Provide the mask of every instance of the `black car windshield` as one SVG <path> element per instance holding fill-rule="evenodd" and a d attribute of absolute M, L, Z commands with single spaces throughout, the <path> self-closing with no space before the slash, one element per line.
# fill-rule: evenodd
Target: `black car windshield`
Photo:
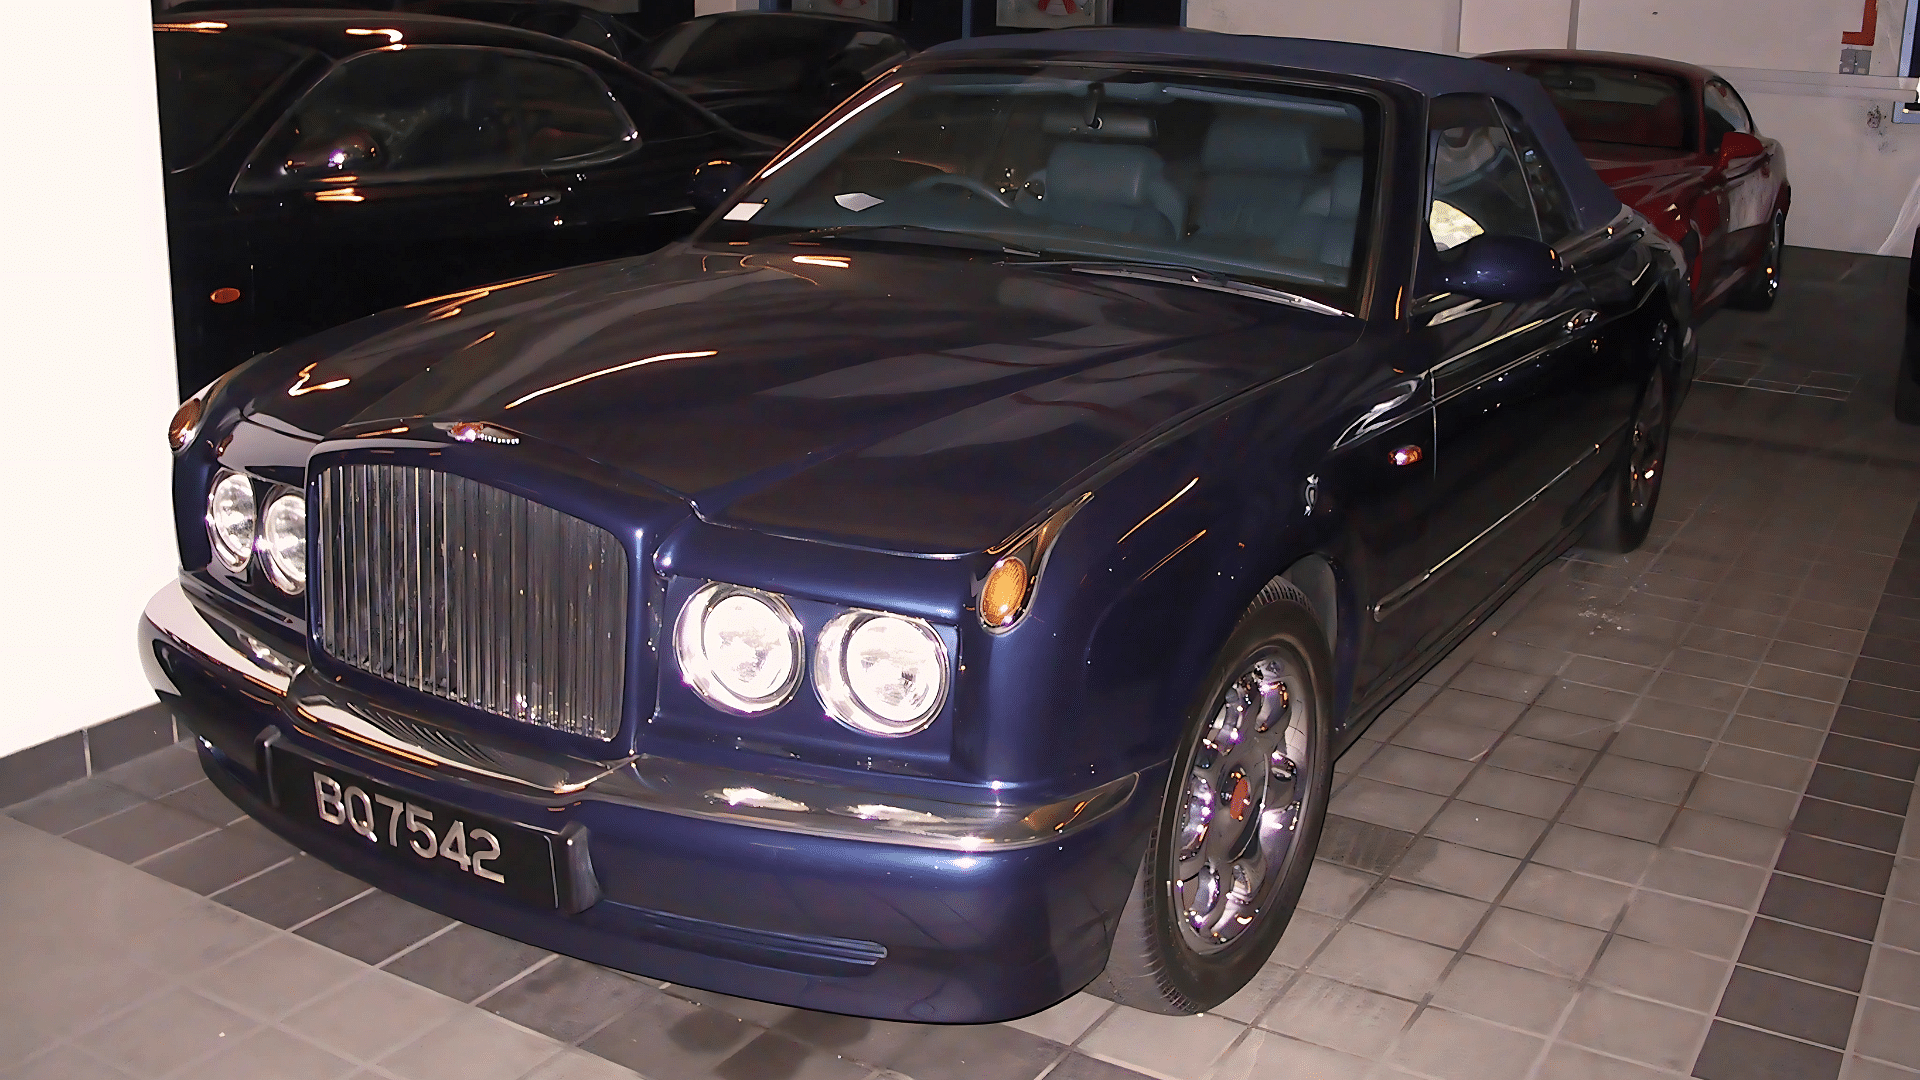
<path fill-rule="evenodd" d="M 155 45 L 158 101 L 164 166 L 171 171 L 189 167 L 210 152 L 249 108 L 303 57 L 300 51 L 267 39 L 215 30 L 224 29 L 223 23 L 175 29 L 163 24 L 156 26 Z"/>
<path fill-rule="evenodd" d="M 715 78 L 764 90 L 796 87 L 817 70 L 820 63 L 842 46 L 857 28 L 838 21 L 790 15 L 755 16 L 747 15 L 697 19 L 681 24 L 656 42 L 647 66 L 658 76 L 686 79 Z"/>
<path fill-rule="evenodd" d="M 1511 61 L 1510 67 L 1539 81 L 1547 90 L 1572 136 L 1579 141 L 1632 145 L 1659 149 L 1686 150 L 1689 145 L 1690 118 L 1683 81 L 1675 76 L 1614 66 L 1532 60 Z"/>
<path fill-rule="evenodd" d="M 880 237 L 914 243 L 936 243 L 932 230 L 991 240 L 1014 251 L 1054 257 L 1164 264 L 1257 281 L 1338 304 L 1362 277 L 1377 170 L 1379 109 L 1372 98 L 1287 84 L 1063 65 L 1036 68 L 928 72 L 883 85 L 773 162 L 701 239 L 732 244 L 785 235 Z"/>

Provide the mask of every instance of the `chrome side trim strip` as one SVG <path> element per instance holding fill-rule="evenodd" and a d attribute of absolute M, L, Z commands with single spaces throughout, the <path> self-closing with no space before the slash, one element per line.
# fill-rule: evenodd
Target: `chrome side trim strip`
<path fill-rule="evenodd" d="M 1009 850 L 1055 842 L 1102 821 L 1126 805 L 1140 784 L 1138 772 L 1065 798 L 1041 804 L 960 803 L 787 778 L 648 755 L 613 763 L 571 758 L 544 760 L 511 753 L 359 703 L 345 701 L 297 663 L 290 678 L 231 646 L 217 626 L 238 637 L 242 631 L 192 602 L 177 580 L 163 587 L 147 605 L 144 618 L 167 640 L 202 663 L 245 679 L 278 697 L 289 728 L 348 752 L 368 756 L 421 776 L 441 772 L 549 805 L 591 799 L 674 815 L 788 833 L 961 852 Z"/>
<path fill-rule="evenodd" d="M 1537 501 L 1580 465 L 1588 460 L 1601 449 L 1603 443 L 1612 439 L 1611 433 L 1603 442 L 1594 444 L 1543 486 L 1430 569 L 1395 589 L 1373 605 L 1372 612 L 1375 623 L 1382 621 L 1393 611 L 1409 600 L 1434 579 L 1451 570 L 1463 556 L 1485 541 L 1514 517 Z"/>

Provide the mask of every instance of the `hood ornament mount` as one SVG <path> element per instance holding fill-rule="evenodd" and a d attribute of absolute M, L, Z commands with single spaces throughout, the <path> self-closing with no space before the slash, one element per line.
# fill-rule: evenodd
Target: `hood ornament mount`
<path fill-rule="evenodd" d="M 435 428 L 444 432 L 453 440 L 464 443 L 483 442 L 504 445 L 518 445 L 522 440 L 519 434 L 494 424 L 477 421 L 434 422 Z"/>

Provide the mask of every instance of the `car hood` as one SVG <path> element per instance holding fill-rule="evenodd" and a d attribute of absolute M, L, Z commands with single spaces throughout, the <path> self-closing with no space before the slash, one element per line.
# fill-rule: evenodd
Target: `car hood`
<path fill-rule="evenodd" d="M 1711 171 L 1712 163 L 1708 157 L 1681 151 L 1608 144 L 1581 143 L 1581 149 L 1603 182 L 1613 189 L 1621 201 L 1657 220 L 1673 216 L 1674 209 L 1670 204 L 1683 203 Z"/>
<path fill-rule="evenodd" d="M 426 423 L 485 422 L 627 473 L 684 498 L 705 521 L 919 555 L 982 550 L 1010 535 L 1133 447 L 1230 397 L 1323 358 L 1357 339 L 1362 322 L 1197 289 L 1005 264 L 999 258 L 901 248 L 782 246 L 750 254 L 678 247 L 653 257 L 584 267 L 426 301 L 324 334 L 263 358 L 250 411 L 323 438 Z"/>

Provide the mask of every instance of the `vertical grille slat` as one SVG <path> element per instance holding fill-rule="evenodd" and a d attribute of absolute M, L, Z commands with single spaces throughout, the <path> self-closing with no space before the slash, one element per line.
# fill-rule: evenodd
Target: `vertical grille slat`
<path fill-rule="evenodd" d="M 412 689 L 517 721 L 605 740 L 619 730 L 624 675 L 628 569 L 624 551 L 610 532 L 494 487 L 451 474 L 390 464 L 348 464 L 320 474 L 314 588 L 316 637 L 325 652 L 349 666 Z"/>

